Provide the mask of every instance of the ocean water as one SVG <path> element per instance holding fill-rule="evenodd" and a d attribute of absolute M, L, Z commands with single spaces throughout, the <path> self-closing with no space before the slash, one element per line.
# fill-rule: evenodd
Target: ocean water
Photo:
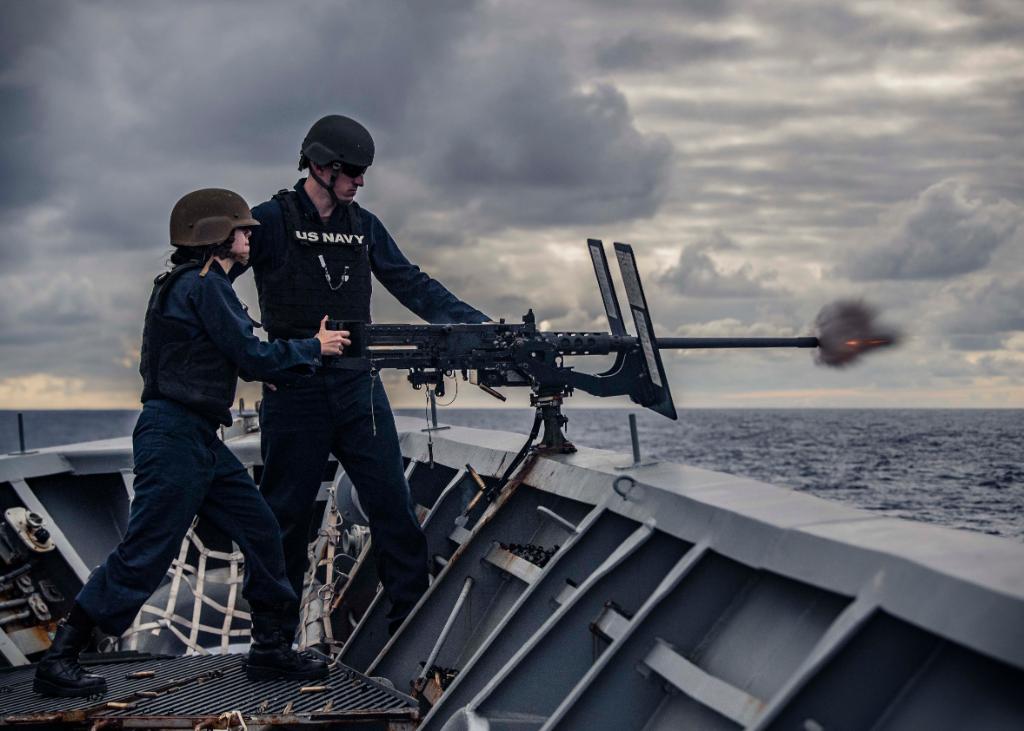
<path fill-rule="evenodd" d="M 625 464 L 630 456 L 628 413 L 636 413 L 643 458 L 673 461 L 749 477 L 897 517 L 940 524 L 1024 540 L 1024 410 L 959 410 L 837 409 L 783 410 L 777 409 L 683 410 L 675 423 L 645 410 L 567 408 L 569 439 L 580 445 L 623 452 Z M 137 411 L 38 411 L 24 413 L 27 449 L 131 434 Z M 533 412 L 528 409 L 440 409 L 439 420 L 449 424 L 527 433 L 532 424 Z M 0 452 L 18 450 L 16 412 L 0 410 Z M 401 415 L 424 418 L 424 410 L 398 410 Z"/>

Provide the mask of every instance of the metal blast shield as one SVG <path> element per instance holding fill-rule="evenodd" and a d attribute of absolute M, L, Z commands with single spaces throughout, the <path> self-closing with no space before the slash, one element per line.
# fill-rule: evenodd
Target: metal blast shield
<path fill-rule="evenodd" d="M 653 327 L 653 323 L 640 280 L 634 254 L 631 245 L 616 242 L 614 246 L 628 300 L 633 316 L 638 338 L 642 352 L 647 384 L 653 395 L 653 399 L 643 405 L 675 421 L 677 415 Z"/>

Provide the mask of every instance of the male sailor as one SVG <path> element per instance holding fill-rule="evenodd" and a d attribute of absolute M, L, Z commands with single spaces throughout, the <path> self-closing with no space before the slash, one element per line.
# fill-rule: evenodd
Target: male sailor
<path fill-rule="evenodd" d="M 51 647 L 37 666 L 33 688 L 45 696 L 86 696 L 106 692 L 104 677 L 85 672 L 77 660 L 96 626 L 113 637 L 121 635 L 159 584 L 197 513 L 234 541 L 246 557 L 243 593 L 251 606 L 252 642 L 246 670 L 249 679 L 313 679 L 327 675 L 326 662 L 294 651 L 282 632 L 283 611 L 297 600 L 284 571 L 284 560 L 275 518 L 245 468 L 218 437 L 218 424 L 232 424 L 230 411 L 239 375 L 249 380 L 285 380 L 311 373 L 324 356 L 338 356 L 349 342 L 342 333 L 321 328 L 308 338 L 264 343 L 253 334 L 253 324 L 233 290 L 229 270 L 248 261 L 250 232 L 259 225 L 240 195 L 224 189 L 203 189 L 185 195 L 173 209 L 170 220 L 173 270 L 157 276 L 145 318 L 140 365 L 143 407 L 133 434 L 134 494 L 128 526 L 122 541 L 94 573 L 77 596 L 67 619 L 60 623 Z"/>
<path fill-rule="evenodd" d="M 271 341 L 314 334 L 323 312 L 335 320 L 368 323 L 371 319 L 371 274 L 406 307 L 429 323 L 482 323 L 489 317 L 463 302 L 406 258 L 378 217 L 353 201 L 374 158 L 374 142 L 365 126 L 350 118 L 332 114 L 315 122 L 301 145 L 299 168 L 309 175 L 254 209 L 253 216 L 262 223 L 251 239 L 251 256 L 263 322 Z M 393 634 L 429 585 L 426 541 L 415 516 L 390 405 L 376 373 L 338 368 L 340 359 L 328 359 L 311 379 L 264 391 L 261 410 L 261 448 L 264 467 L 260 488 L 281 525 L 288 578 L 297 595 L 302 596 L 312 509 L 331 453 L 352 481 L 369 521 L 381 581 L 389 602 L 389 629 Z M 298 628 L 299 606 L 292 607 L 291 630 Z"/>

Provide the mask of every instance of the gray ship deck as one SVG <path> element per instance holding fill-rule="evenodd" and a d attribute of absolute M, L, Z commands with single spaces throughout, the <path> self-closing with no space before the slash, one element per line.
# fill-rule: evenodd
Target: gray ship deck
<path fill-rule="evenodd" d="M 129 658 L 116 662 L 101 662 L 101 656 L 87 663 L 88 671 L 105 676 L 110 691 L 102 698 L 80 699 L 43 698 L 32 691 L 33 665 L 0 672 L 0 727 L 79 726 L 95 728 L 224 728 L 240 726 L 326 726 L 357 729 L 384 729 L 396 731 L 414 728 L 418 719 L 418 706 L 411 698 L 343 666 L 336 666 L 326 680 L 309 683 L 294 681 L 249 682 L 244 675 L 244 655 L 209 655 L 205 656 Z"/>

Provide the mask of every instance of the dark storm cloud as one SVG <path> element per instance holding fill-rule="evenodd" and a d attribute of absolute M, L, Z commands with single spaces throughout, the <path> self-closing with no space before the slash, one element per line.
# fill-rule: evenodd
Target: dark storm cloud
<path fill-rule="evenodd" d="M 778 99 L 760 100 L 738 98 L 729 100 L 692 98 L 683 99 L 657 98 L 645 102 L 640 106 L 645 112 L 679 119 L 690 125 L 702 124 L 717 127 L 727 126 L 735 129 L 773 125 L 791 119 L 803 117 L 815 109 L 813 100 Z"/>
<path fill-rule="evenodd" d="M 799 334 L 836 289 L 888 305 L 955 349 L 998 348 L 1017 332 L 1020 302 L 1009 273 L 1022 270 L 1022 228 L 1006 206 L 1024 205 L 1024 43 L 1024 6 L 1010 2 L 848 3 L 566 0 L 559 3 L 251 2 L 130 3 L 53 1 L 9 3 L 0 37 L 0 340 L 5 376 L 40 372 L 113 379 L 114 369 L 135 389 L 135 353 L 148 286 L 166 258 L 167 216 L 173 202 L 190 189 L 212 185 L 239 189 L 253 204 L 295 181 L 298 144 L 312 120 L 325 113 L 344 112 L 365 121 L 378 143 L 378 158 L 359 199 L 382 218 L 410 258 L 489 314 L 518 318 L 529 306 L 558 327 L 603 326 L 588 267 L 569 250 L 589 235 L 633 241 L 648 277 L 653 310 L 663 331 Z M 380 292 L 373 307 L 378 318 L 407 321 L 412 315 Z M 727 232 L 742 250 L 701 239 L 715 230 Z M 963 181 L 963 190 L 932 189 L 942 180 Z M 936 362 L 927 377 L 944 379 Z"/>
<path fill-rule="evenodd" d="M 442 200 L 484 217 L 495 225 L 596 224 L 652 215 L 665 194 L 664 188 L 673 147 L 665 137 L 638 133 L 625 97 L 611 85 L 601 83 L 589 89 L 577 89 L 572 76 L 540 52 L 548 43 L 544 41 L 512 51 L 500 51 L 481 68 L 467 65 L 459 85 L 467 89 L 461 100 L 465 113 L 449 121 L 435 157 L 430 154 L 427 165 L 439 173 Z"/>
<path fill-rule="evenodd" d="M 943 314 L 943 323 L 950 335 L 956 336 L 961 344 L 967 342 L 966 338 L 996 334 L 1006 336 L 1014 332 L 1024 331 L 1024 277 L 1018 275 L 1000 278 L 988 276 L 975 283 L 959 285 L 949 292 L 954 298 Z"/>
<path fill-rule="evenodd" d="M 928 188 L 910 205 L 898 213 L 883 240 L 874 245 L 851 251 L 839 272 L 857 280 L 900 279 L 945 279 L 986 268 L 995 250 L 1009 242 L 1024 221 L 1024 210 L 1006 200 L 986 201 L 972 193 L 968 186 L 956 180 L 945 180 Z"/>
<path fill-rule="evenodd" d="M 35 175 L 34 165 L 42 156 L 32 143 L 35 131 L 34 122 L 40 115 L 42 103 L 37 91 L 17 85 L 0 82 L 0 102 L 4 107 L 3 121 L 0 125 L 0 175 L 3 181 L 0 185 L 2 200 L 0 208 L 5 209 L 22 205 L 45 191 L 45 187 Z"/>
<path fill-rule="evenodd" d="M 785 52 L 807 57 L 825 65 L 827 70 L 836 59 L 850 58 L 862 61 L 869 59 L 881 49 L 896 49 L 922 46 L 939 35 L 898 14 L 879 13 L 867 4 L 848 2 L 840 4 L 816 3 L 759 3 L 755 14 L 757 19 L 772 28 L 775 42 L 785 46 Z"/>
<path fill-rule="evenodd" d="M 479 0 L 429 4 L 191 2 L 138 5 L 111 2 L 14 4 L 5 15 L 0 86 L 5 111 L 0 128 L 0 224 L 4 225 L 0 260 L 9 279 L 0 302 L 0 336 L 6 377 L 38 371 L 98 375 L 132 356 L 149 282 L 166 260 L 167 216 L 174 201 L 188 190 L 213 185 L 239 189 L 253 204 L 294 181 L 299 142 L 313 120 L 324 113 L 345 112 L 366 122 L 378 142 L 380 172 L 373 170 L 369 181 L 394 180 L 379 198 L 387 223 L 400 239 L 424 219 L 405 210 L 428 211 L 434 220 L 414 240 L 411 256 L 436 246 L 468 246 L 470 238 L 511 225 L 634 218 L 655 212 L 672 149 L 666 139 L 637 132 L 625 98 L 610 84 L 587 88 L 561 56 L 556 35 L 526 54 L 516 38 L 479 43 L 489 21 Z M 474 288 L 473 274 L 446 258 L 440 275 L 453 289 Z M 528 297 L 508 293 L 494 305 L 522 310 Z M 555 300 L 549 310 L 564 314 L 566 306 Z M 446 218 L 457 215 L 463 224 L 455 229 Z M 59 356 L 70 347 L 74 359 Z"/>
<path fill-rule="evenodd" d="M 994 195 L 1019 200 L 1024 197 L 1024 178 L 1007 161 L 1016 151 L 1024 155 L 1024 110 L 1002 96 L 996 87 L 984 87 L 954 104 L 947 101 L 882 98 L 841 102 L 808 96 L 797 102 L 742 100 L 668 100 L 641 106 L 641 111 L 682 119 L 691 135 L 730 140 L 711 149 L 680 150 L 677 154 L 679 168 L 697 185 L 742 187 L 748 195 L 761 196 L 806 219 L 837 214 L 839 224 L 865 226 L 883 209 L 915 195 L 936 182 L 937 169 L 945 176 L 980 182 Z M 824 208 L 813 198 L 801 202 L 799 194 L 834 195 L 837 204 Z M 748 213 L 751 201 L 741 200 L 731 210 Z M 704 204 L 705 196 L 692 196 L 691 204 Z M 859 210 L 864 214 L 852 217 L 846 214 Z"/>
<path fill-rule="evenodd" d="M 675 14 L 695 20 L 704 19 L 718 19 L 729 16 L 734 11 L 738 4 L 732 0 L 635 0 L 626 6 L 616 0 L 585 0 L 582 5 L 589 5 L 630 10 L 668 10 Z"/>
<path fill-rule="evenodd" d="M 772 210 L 772 225 L 789 228 L 814 226 L 822 237 L 872 225 L 879 213 L 942 179 L 953 177 L 974 183 L 992 195 L 1018 201 L 1024 198 L 1024 178 L 1010 161 L 1024 156 L 1024 110 L 1017 90 L 1022 75 L 1012 70 L 1017 53 L 1007 41 L 978 42 L 978 24 L 954 23 L 935 5 L 916 15 L 869 5 L 813 6 L 779 3 L 750 3 L 738 14 L 747 28 L 755 27 L 749 45 L 753 56 L 729 55 L 724 62 L 671 67 L 674 88 L 685 93 L 649 94 L 633 103 L 638 115 L 671 121 L 679 130 L 678 138 L 695 141 L 676 150 L 677 176 L 689 189 L 671 209 L 711 215 L 720 220 L 749 218 L 753 211 Z M 671 31 L 643 27 L 626 35 L 640 40 L 673 36 Z M 735 23 L 715 24 L 707 36 L 716 40 L 736 31 Z M 1020 39 L 1023 25 L 1010 23 L 1011 34 Z M 691 31 L 676 31 L 681 39 Z"/>
<path fill-rule="evenodd" d="M 208 20 L 205 29 L 196 33 L 196 17 L 178 17 L 177 8 L 168 8 L 166 22 L 177 26 L 177 41 L 160 41 L 167 29 L 156 23 L 124 51 L 125 55 L 142 56 L 152 44 L 161 49 L 162 62 L 177 71 L 170 75 L 150 73 L 134 81 L 136 94 L 144 94 L 156 104 L 154 124 L 171 133 L 156 140 L 164 155 L 186 150 L 195 155 L 214 155 L 239 161 L 272 159 L 267 152 L 284 153 L 289 164 L 297 159 L 302 135 L 316 117 L 329 112 L 343 112 L 368 122 L 378 139 L 379 147 L 393 154 L 403 138 L 404 126 L 421 86 L 444 64 L 470 26 L 477 0 L 461 0 L 427 5 L 384 2 L 371 4 L 306 2 L 277 5 L 241 3 L 231 10 L 215 4 L 196 8 L 196 14 Z M 225 37 L 223 26 L 233 27 Z"/>
<path fill-rule="evenodd" d="M 27 169 L 30 157 L 58 159 L 61 164 L 35 171 L 36 194 L 68 195 L 67 227 L 90 234 L 97 226 L 113 240 L 144 241 L 143 230 L 133 220 L 165 216 L 170 202 L 191 188 L 208 184 L 218 166 L 237 177 L 257 166 L 277 166 L 279 185 L 289 183 L 301 138 L 313 119 L 324 113 L 341 111 L 366 121 L 377 139 L 381 165 L 418 157 L 432 175 L 442 170 L 448 186 L 435 192 L 433 206 L 484 210 L 483 226 L 501 226 L 530 217 L 549 221 L 561 211 L 570 220 L 596 214 L 603 220 L 649 215 L 655 210 L 671 149 L 666 140 L 637 133 L 623 96 L 607 85 L 585 93 L 551 50 L 533 60 L 518 47 L 496 45 L 474 60 L 475 79 L 459 71 L 461 43 L 476 31 L 475 1 L 422 5 L 386 3 L 340 7 L 318 3 L 254 6 L 244 3 L 149 6 L 134 13 L 122 4 L 74 5 L 48 19 L 52 51 L 20 70 L 16 113 L 5 118 L 25 133 L 38 131 L 40 113 L 32 89 L 47 88 L 52 102 L 43 116 L 46 150 L 13 143 L 4 152 L 15 172 Z M 602 191 L 586 184 L 608 168 L 616 171 L 619 202 L 608 205 L 592 199 Z M 142 215 L 113 225 L 109 213 L 114 207 Z M 461 94 L 466 81 L 490 86 L 486 94 Z M 508 183 L 521 187 L 519 205 L 508 205 Z M 92 185 L 103 171 L 117 170 L 119 178 Z M 99 188 L 109 202 L 81 199 Z"/>
<path fill-rule="evenodd" d="M 772 273 L 755 275 L 748 263 L 732 272 L 722 271 L 709 252 L 720 252 L 739 251 L 739 247 L 730 239 L 720 232 L 716 232 L 707 238 L 681 250 L 678 262 L 660 275 L 658 281 L 673 292 L 690 297 L 723 297 L 742 298 L 771 296 L 776 293 L 766 284 L 775 278 Z"/>
<path fill-rule="evenodd" d="M 371 120 L 384 140 L 398 132 L 414 87 L 447 52 L 449 34 L 458 34 L 472 2 L 450 2 L 424 7 L 382 3 L 344 8 L 318 3 L 255 6 L 249 3 L 191 3 L 168 5 L 128 6 L 118 2 L 68 5 L 44 19 L 51 42 L 47 52 L 21 70 L 18 77 L 30 88 L 46 88 L 53 102 L 43 123 L 53 132 L 45 138 L 49 155 L 60 155 L 63 167 L 50 173 L 55 182 L 74 176 L 76 164 L 146 167 L 138 173 L 162 173 L 161 166 L 188 161 L 205 164 L 296 159 L 302 134 L 317 115 L 342 108 L 350 114 Z"/>
<path fill-rule="evenodd" d="M 986 42 L 1009 40 L 1019 42 L 1021 28 L 1024 23 L 1024 6 L 1019 3 L 1000 0 L 958 0 L 955 4 L 958 11 L 972 18 L 976 22 L 964 33 L 967 37 Z"/>
<path fill-rule="evenodd" d="M 955 334 L 948 336 L 947 341 L 954 350 L 965 351 L 986 351 L 1001 348 L 1005 339 L 1005 335 L 993 334 L 980 334 L 965 333 L 961 334 Z"/>
<path fill-rule="evenodd" d="M 45 37 L 41 32 L 50 17 L 60 8 L 57 2 L 42 1 L 37 3 L 20 3 L 4 7 L 4 22 L 0 26 L 0 105 L 4 109 L 0 120 L 0 211 L 19 206 L 39 195 L 46 187 L 36 174 L 34 167 L 45 152 L 45 147 L 39 135 L 40 120 L 45 113 L 45 90 L 31 79 L 31 66 L 48 53 Z"/>
<path fill-rule="evenodd" d="M 731 62 L 749 55 L 752 51 L 752 45 L 746 40 L 730 38 L 709 38 L 694 34 L 642 33 L 631 33 L 599 45 L 595 52 L 595 60 L 600 68 L 608 70 L 632 69 L 637 70 L 656 66 L 665 67 L 689 64 L 717 59 L 727 59 Z"/>
<path fill-rule="evenodd" d="M 141 324 L 136 314 L 144 301 L 141 291 L 129 308 L 120 307 L 120 298 L 113 293 L 102 266 L 95 270 L 90 263 L 79 263 L 73 271 L 55 267 L 44 277 L 0 276 L 0 347 L 3 353 L 3 378 L 42 372 L 63 376 L 85 377 L 132 376 L 136 363 L 127 368 L 119 363 L 133 349 L 130 343 L 141 333 Z"/>

